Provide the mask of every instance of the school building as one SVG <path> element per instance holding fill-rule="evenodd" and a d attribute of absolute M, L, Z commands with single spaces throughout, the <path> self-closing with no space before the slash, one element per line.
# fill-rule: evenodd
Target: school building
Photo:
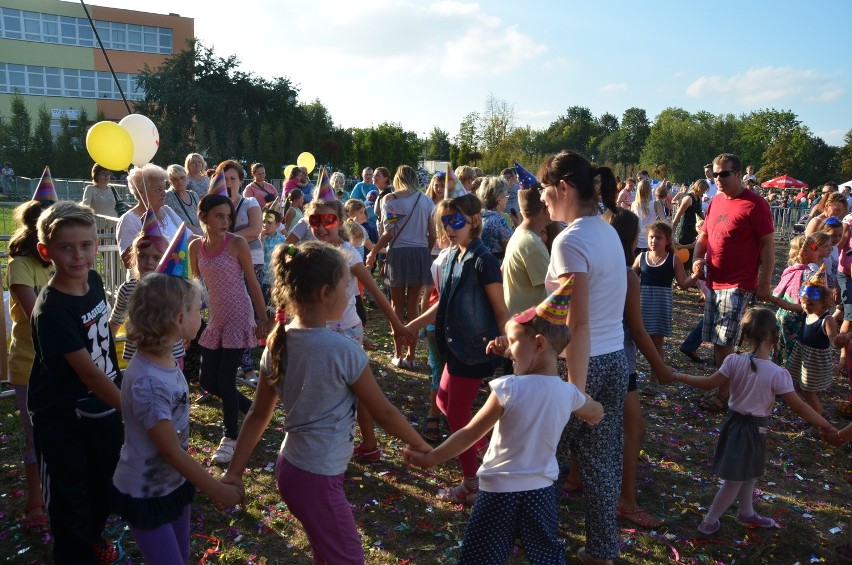
<path fill-rule="evenodd" d="M 85 109 L 91 121 L 100 110 L 108 120 L 119 120 L 128 114 L 82 5 L 78 2 L 55 0 L 0 0 L 0 117 L 5 120 L 9 117 L 12 94 L 16 91 L 23 95 L 31 116 L 35 117 L 38 109 L 43 103 L 52 114 L 52 126 L 57 132 L 60 117 L 67 116 L 74 126 L 81 109 Z M 136 86 L 135 78 L 146 63 L 151 68 L 157 67 L 169 57 L 185 48 L 186 40 L 194 36 L 194 22 L 193 18 L 87 5 L 87 7 L 121 86 L 128 101 L 140 100 L 144 95 Z"/>

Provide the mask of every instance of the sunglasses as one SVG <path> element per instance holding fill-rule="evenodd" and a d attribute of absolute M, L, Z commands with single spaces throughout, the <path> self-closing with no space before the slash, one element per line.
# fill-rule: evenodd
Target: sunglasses
<path fill-rule="evenodd" d="M 800 289 L 799 297 L 805 297 L 809 299 L 814 301 L 818 301 L 822 299 L 822 288 L 815 286 L 805 286 Z"/>
<path fill-rule="evenodd" d="M 714 178 L 726 178 L 733 174 L 734 174 L 738 171 L 729 170 L 725 170 L 727 171 L 713 172 L 712 174 Z"/>
<path fill-rule="evenodd" d="M 444 228 L 451 228 L 454 230 L 458 230 L 463 228 L 468 222 L 467 218 L 460 212 L 455 213 L 441 216 L 441 221 Z"/>
<path fill-rule="evenodd" d="M 308 221 L 311 228 L 317 228 L 321 226 L 327 229 L 333 229 L 339 227 L 339 218 L 334 213 L 329 213 L 325 214 L 313 214 L 309 216 Z"/>

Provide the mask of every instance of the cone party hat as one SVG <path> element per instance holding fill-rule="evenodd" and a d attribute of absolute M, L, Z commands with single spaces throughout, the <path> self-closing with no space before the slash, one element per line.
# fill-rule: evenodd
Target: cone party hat
<path fill-rule="evenodd" d="M 143 222 L 143 226 L 142 230 L 145 235 L 150 237 L 153 236 L 158 236 L 163 237 L 162 231 L 161 231 L 158 219 L 153 209 L 149 208 L 146 213 Z"/>
<path fill-rule="evenodd" d="M 526 169 L 516 161 L 514 161 L 514 167 L 518 178 L 519 184 L 521 189 L 529 189 L 540 185 L 539 180 Z"/>
<path fill-rule="evenodd" d="M 318 198 L 326 202 L 330 201 L 335 199 L 334 191 L 329 181 L 328 176 L 324 167 L 321 167 L 317 184 L 318 188 Z"/>
<path fill-rule="evenodd" d="M 32 198 L 32 200 L 38 201 L 44 203 L 54 203 L 58 201 L 58 198 L 48 165 L 44 170 L 36 190 Z"/>
<path fill-rule="evenodd" d="M 156 272 L 191 279 L 189 254 L 188 249 L 190 233 L 185 223 L 182 223 L 168 247 L 157 267 Z"/>
<path fill-rule="evenodd" d="M 221 172 L 215 176 L 209 190 L 209 194 L 217 194 L 222 195 L 226 197 L 230 197 L 225 183 L 225 179 L 224 174 Z"/>
<path fill-rule="evenodd" d="M 528 322 L 537 316 L 554 325 L 561 325 L 566 324 L 573 289 L 574 279 L 573 274 L 558 288 L 540 304 L 514 316 L 513 320 L 518 323 L 524 323 Z"/>

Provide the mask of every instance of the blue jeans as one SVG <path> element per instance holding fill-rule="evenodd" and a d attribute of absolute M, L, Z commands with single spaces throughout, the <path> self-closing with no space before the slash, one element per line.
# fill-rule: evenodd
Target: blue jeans
<path fill-rule="evenodd" d="M 702 343 L 702 335 L 704 322 L 704 318 L 702 317 L 681 345 L 680 348 L 686 351 L 694 351 L 698 350 Z"/>

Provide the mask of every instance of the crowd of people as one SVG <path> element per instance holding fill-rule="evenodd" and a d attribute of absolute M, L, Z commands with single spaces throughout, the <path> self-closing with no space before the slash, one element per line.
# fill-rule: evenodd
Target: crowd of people
<path fill-rule="evenodd" d="M 775 231 L 768 201 L 748 187 L 753 176 L 734 154 L 721 154 L 706 166 L 705 176 L 679 191 L 666 181 L 654 183 L 646 171 L 623 180 L 571 150 L 547 157 L 534 175 L 518 164 L 492 176 L 467 166 L 433 174 L 425 190 L 412 166 L 366 168 L 348 196 L 340 173 L 310 181 L 307 170 L 296 166 L 280 190 L 266 181 L 264 165 L 223 161 L 207 175 L 204 158 L 194 153 L 166 169 L 150 164 L 130 170 L 127 181 L 137 203 L 119 216 L 115 237 L 129 274 L 111 306 L 94 266 L 98 228 L 95 213 L 117 214 L 118 196 L 109 192 L 108 173 L 96 165 L 83 203 L 60 202 L 46 185 L 15 211 L 19 227 L 9 244 L 9 306 L 13 322 L 10 369 L 25 436 L 26 530 L 52 533 L 56 563 L 109 563 L 118 555 L 102 531 L 110 511 L 123 517 L 147 563 L 188 563 L 191 503 L 198 488 L 222 508 L 245 502 L 244 469 L 280 402 L 286 415 L 275 477 L 283 502 L 304 527 L 317 563 L 364 563 L 363 548 L 342 482 L 351 458 L 376 464 L 384 457 L 374 424 L 405 443 L 404 460 L 424 468 L 457 458 L 462 480 L 434 494 L 443 502 L 473 506 L 460 552 L 459 563 L 503 563 L 518 539 L 532 563 L 565 563 L 566 547 L 558 535 L 558 492 L 583 492 L 586 545 L 576 551 L 582 564 L 611 564 L 619 555 L 617 520 L 652 529 L 661 523 L 637 502 L 635 482 L 643 429 L 637 349 L 651 365 L 650 382 L 673 386 L 676 381 L 707 391 L 701 406 L 725 412 L 712 469 L 723 483 L 697 530 L 708 537 L 719 531 L 721 515 L 737 500 L 737 523 L 750 529 L 778 526 L 752 507 L 753 492 L 765 466 L 767 426 L 778 396 L 813 427 L 812 434 L 835 446 L 852 440 L 852 426 L 834 427 L 822 403 L 838 366 L 852 386 L 852 221 L 846 198 L 831 183 L 817 202 L 804 234 L 790 241 L 790 262 L 773 291 Z M 422 393 L 429 408 L 418 431 L 387 398 L 372 374 L 365 331 L 369 304 L 387 320 L 394 340 L 393 366 L 415 371 L 418 343 L 427 342 L 430 387 Z M 702 341 L 713 345 L 715 373 L 708 377 L 688 375 L 668 367 L 664 341 L 672 336 L 673 286 L 701 289 L 705 314 L 679 350 L 695 361 Z M 222 435 L 211 461 L 227 468 L 219 481 L 187 451 L 195 386 L 221 400 Z M 115 333 L 124 324 L 126 370 L 119 370 Z M 186 256 L 196 281 L 168 268 Z M 490 394 L 481 409 L 472 412 L 484 381 Z M 851 389 L 834 413 L 851 415 Z M 255 387 L 252 400 L 237 385 L 238 375 Z M 841 559 L 852 560 L 852 542 L 837 549 Z"/>

